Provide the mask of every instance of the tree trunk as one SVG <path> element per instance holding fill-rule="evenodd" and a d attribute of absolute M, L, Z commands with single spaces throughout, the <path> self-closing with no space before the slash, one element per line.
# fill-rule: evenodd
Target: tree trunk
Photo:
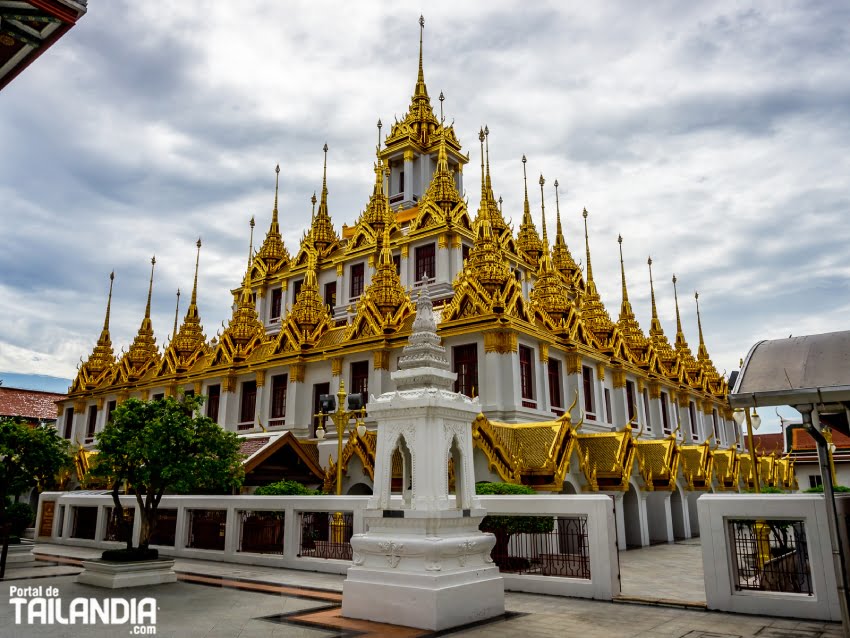
<path fill-rule="evenodd" d="M 113 518 L 126 544 L 126 548 L 128 551 L 132 550 L 132 530 L 130 527 L 129 522 L 125 516 L 125 510 L 119 498 L 119 481 L 113 482 L 112 493 L 112 497 L 114 505 L 113 510 Z"/>
<path fill-rule="evenodd" d="M 0 495 L 0 539 L 2 542 L 2 551 L 0 551 L 0 579 L 5 578 L 5 573 L 8 550 L 10 529 L 11 525 L 6 520 L 6 514 L 5 495 Z"/>
<path fill-rule="evenodd" d="M 156 529 L 158 520 L 158 508 L 154 505 L 150 505 L 140 510 L 141 519 L 140 524 L 139 548 L 146 551 L 149 547 L 150 541 Z"/>

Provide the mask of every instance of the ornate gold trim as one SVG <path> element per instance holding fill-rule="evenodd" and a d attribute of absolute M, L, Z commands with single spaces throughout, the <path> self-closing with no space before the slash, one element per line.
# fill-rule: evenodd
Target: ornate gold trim
<path fill-rule="evenodd" d="M 539 358 L 540 362 L 544 363 L 548 363 L 549 357 L 549 344 L 541 343 L 539 347 L 539 352 L 538 350 Z"/>
<path fill-rule="evenodd" d="M 266 375 L 267 371 L 264 369 L 256 370 L 256 384 L 257 388 L 261 388 L 265 385 Z"/>
<path fill-rule="evenodd" d="M 289 369 L 289 375 L 290 381 L 296 383 L 300 383 L 304 382 L 305 374 L 305 364 L 302 362 L 290 364 Z"/>
<path fill-rule="evenodd" d="M 515 332 L 507 330 L 497 330 L 495 331 L 489 331 L 484 333 L 484 345 L 485 353 L 493 353 L 504 354 L 517 352 L 518 345 L 517 342 L 517 336 Z"/>
<path fill-rule="evenodd" d="M 332 376 L 336 377 L 340 375 L 342 371 L 343 359 L 342 357 L 336 357 L 331 359 L 331 368 Z"/>
<path fill-rule="evenodd" d="M 376 350 L 373 354 L 373 366 L 375 370 L 389 370 L 389 358 L 390 352 L 387 350 Z"/>

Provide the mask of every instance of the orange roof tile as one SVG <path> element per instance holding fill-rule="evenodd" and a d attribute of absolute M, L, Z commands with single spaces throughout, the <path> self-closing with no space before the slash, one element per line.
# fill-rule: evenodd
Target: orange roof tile
<path fill-rule="evenodd" d="M 0 387 L 0 416 L 14 417 L 19 416 L 26 419 L 36 419 L 55 420 L 57 416 L 57 409 L 56 402 L 68 398 L 65 394 L 4 387 Z"/>
<path fill-rule="evenodd" d="M 794 451 L 802 451 L 815 450 L 816 446 L 815 441 L 807 431 L 802 428 L 795 428 L 793 431 L 792 446 Z M 850 438 L 837 430 L 833 429 L 832 434 L 832 439 L 837 448 L 842 449 L 850 449 Z"/>

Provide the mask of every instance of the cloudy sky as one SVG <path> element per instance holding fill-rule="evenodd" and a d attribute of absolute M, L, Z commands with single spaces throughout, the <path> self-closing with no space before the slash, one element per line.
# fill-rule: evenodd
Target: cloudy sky
<path fill-rule="evenodd" d="M 659 310 L 669 337 L 676 333 L 671 276 L 677 274 L 683 325 L 694 351 L 698 342 L 693 292 L 699 290 L 706 343 L 719 370 L 731 371 L 756 340 L 846 329 L 850 305 L 850 153 L 850 5 L 802 2 L 625 3 L 429 2 L 425 17 L 425 76 L 433 102 L 444 91 L 446 116 L 454 125 L 474 168 L 478 163 L 477 130 L 489 124 L 494 189 L 517 227 L 522 211 L 522 153 L 526 154 L 531 177 L 544 173 L 551 234 L 554 230 L 554 179 L 558 180 L 567 241 L 577 259 L 584 257 L 581 209 L 587 206 L 594 274 L 604 300 L 615 315 L 621 298 L 616 235 L 622 234 L 630 297 L 644 329 L 649 327 L 648 254 L 652 255 Z M 0 372 L 73 378 L 79 358 L 88 356 L 102 324 L 110 270 L 116 273 L 111 325 L 116 351 L 132 340 L 143 314 L 151 254 L 158 258 L 152 312 L 160 345 L 172 330 L 176 289 L 190 290 L 196 237 L 203 237 L 198 302 L 208 335 L 230 316 L 228 289 L 239 284 L 245 267 L 250 216 L 264 232 L 271 216 L 275 164 L 280 162 L 282 230 L 291 251 L 309 222 L 311 194 L 321 186 L 322 144 L 329 143 L 329 208 L 335 224 L 353 223 L 369 198 L 377 118 L 389 123 L 406 110 L 416 77 L 419 4 L 378 3 L 94 1 L 80 24 L 0 94 Z M 465 185 L 473 212 L 478 206 L 478 171 L 466 170 Z M 539 212 L 539 194 L 533 190 L 532 208 Z"/>

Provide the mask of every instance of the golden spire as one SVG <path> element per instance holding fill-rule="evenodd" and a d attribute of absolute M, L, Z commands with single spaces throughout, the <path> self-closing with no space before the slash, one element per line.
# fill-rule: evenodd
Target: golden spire
<path fill-rule="evenodd" d="M 699 306 L 699 293 L 695 290 L 694 296 L 696 304 L 696 308 L 698 324 L 699 339 L 698 358 L 701 363 L 711 360 L 710 359 L 707 349 L 705 345 L 701 323 L 701 318 Z"/>
<path fill-rule="evenodd" d="M 179 312 L 180 290 L 178 287 L 176 295 L 176 305 L 175 310 L 174 323 L 172 335 L 172 341 L 176 337 Z"/>
<path fill-rule="evenodd" d="M 308 250 L 307 257 L 307 266 L 303 283 L 290 313 L 289 322 L 298 330 L 300 339 L 307 339 L 320 322 L 328 323 L 330 319 L 327 307 L 320 296 L 316 271 L 317 267 L 317 250 Z"/>
<path fill-rule="evenodd" d="M 193 286 L 189 305 L 182 324 L 175 338 L 170 345 L 174 350 L 178 358 L 178 364 L 184 363 L 200 348 L 205 344 L 205 338 L 197 306 L 197 294 L 200 250 L 202 243 L 199 237 L 196 243 L 196 259 Z"/>
<path fill-rule="evenodd" d="M 327 161 L 328 145 L 325 143 L 323 147 L 324 156 L 323 167 L 323 178 L 321 195 L 318 212 L 314 217 L 311 229 L 312 237 L 314 244 L 320 251 L 324 251 L 338 242 L 338 238 L 334 229 L 328 212 L 327 197 L 328 193 L 327 184 Z"/>
<path fill-rule="evenodd" d="M 677 329 L 676 338 L 676 346 L 678 350 L 683 344 L 686 348 L 687 345 L 683 331 L 682 326 L 679 308 L 677 290 L 677 277 L 673 273 L 672 280 L 674 291 L 674 301 L 675 305 Z"/>
<path fill-rule="evenodd" d="M 427 90 L 424 79 L 423 60 L 423 37 L 425 20 L 424 22 L 424 16 L 420 15 L 419 20 L 420 29 L 419 50 L 419 56 L 418 75 L 415 90 L 415 96 L 423 96 L 427 98 L 428 96 Z"/>
<path fill-rule="evenodd" d="M 383 230 L 383 240 L 378 268 L 367 291 L 368 299 L 374 303 L 380 314 L 381 318 L 391 315 L 402 305 L 406 298 L 405 290 L 396 271 L 390 244 L 390 226 L 385 226 Z"/>
<path fill-rule="evenodd" d="M 116 363 L 110 337 L 109 328 L 111 301 L 114 279 L 114 270 L 110 275 L 110 285 L 104 323 L 100 336 L 87 361 L 80 366 L 77 376 L 71 386 L 72 391 L 84 390 L 98 385 L 103 381 L 105 373 Z"/>
<path fill-rule="evenodd" d="M 154 269 L 156 262 L 155 257 L 151 258 L 151 270 L 145 314 L 136 337 L 125 355 L 126 359 L 132 367 L 131 374 L 137 374 L 148 363 L 158 360 L 158 352 L 152 326 L 150 315 Z"/>
<path fill-rule="evenodd" d="M 488 196 L 491 200 L 494 196 L 492 189 L 489 160 L 489 127 L 485 124 L 484 130 L 485 142 L 486 175 L 486 184 Z"/>
<path fill-rule="evenodd" d="M 572 283 L 575 275 L 579 273 L 579 269 L 570 252 L 565 242 L 562 228 L 559 204 L 559 184 L 557 180 L 554 182 L 556 199 L 556 236 L 552 252 L 552 257 L 553 265 Z"/>
<path fill-rule="evenodd" d="M 620 314 L 618 320 L 618 324 L 625 340 L 635 355 L 639 358 L 643 358 L 647 344 L 647 340 L 641 329 L 637 321 L 628 297 L 622 246 L 623 240 L 621 235 L 618 235 L 618 239 L 621 267 L 622 297 Z"/>
<path fill-rule="evenodd" d="M 545 201 L 543 189 L 545 182 L 542 172 L 539 179 L 541 195 L 541 208 L 542 230 L 542 237 L 543 251 L 548 255 L 549 250 L 545 213 Z"/>
<path fill-rule="evenodd" d="M 436 169 L 429 186 L 423 198 L 431 201 L 438 205 L 446 212 L 451 211 L 462 199 L 457 189 L 453 175 L 449 168 L 445 139 L 445 135 L 440 137 Z"/>
<path fill-rule="evenodd" d="M 584 219 L 587 265 L 587 285 L 582 303 L 582 318 L 585 323 L 602 341 L 604 346 L 606 346 L 614 326 L 612 321 L 600 297 L 593 279 L 591 263 L 587 222 L 588 213 L 585 207 L 582 214 Z"/>
<path fill-rule="evenodd" d="M 651 267 L 653 262 L 651 256 L 649 256 L 647 261 L 649 272 L 651 295 L 651 319 L 650 336 L 663 335 L 663 330 L 658 315 L 654 290 L 654 286 Z"/>
<path fill-rule="evenodd" d="M 539 180 L 541 195 L 541 212 L 543 233 L 542 246 L 542 254 L 538 264 L 537 276 L 530 293 L 530 299 L 533 305 L 538 309 L 545 312 L 555 323 L 567 319 L 575 299 L 575 295 L 568 282 L 557 272 L 552 263 L 550 256 L 546 226 L 544 195 L 544 189 L 545 180 L 541 173 Z"/>
<path fill-rule="evenodd" d="M 587 280 L 588 286 L 593 286 L 595 290 L 595 284 L 593 281 L 591 258 L 589 244 L 588 228 L 587 223 L 588 212 L 585 207 L 582 214 L 584 221 L 585 240 L 586 246 L 587 274 Z"/>
<path fill-rule="evenodd" d="M 234 347 L 234 351 L 230 353 L 233 359 L 247 355 L 246 348 L 255 337 L 262 338 L 265 333 L 264 328 L 258 317 L 250 283 L 250 273 L 253 260 L 253 234 L 255 223 L 253 215 L 250 221 L 250 236 L 247 268 L 238 302 L 233 312 L 230 322 L 222 335 L 219 345 L 220 350 L 229 340 Z"/>
<path fill-rule="evenodd" d="M 275 169 L 276 176 L 275 181 L 275 192 L 271 223 L 265 239 L 257 255 L 258 259 L 266 265 L 266 272 L 272 271 L 276 270 L 281 260 L 288 260 L 289 256 L 282 239 L 280 232 L 279 222 L 278 201 L 280 167 L 278 163 Z"/>
<path fill-rule="evenodd" d="M 541 241 L 533 221 L 530 211 L 530 207 L 528 198 L 526 166 L 527 160 L 525 155 L 522 155 L 524 187 L 524 205 L 522 221 L 517 238 L 517 246 L 520 252 L 524 253 L 532 262 L 536 262 L 541 254 Z"/>

